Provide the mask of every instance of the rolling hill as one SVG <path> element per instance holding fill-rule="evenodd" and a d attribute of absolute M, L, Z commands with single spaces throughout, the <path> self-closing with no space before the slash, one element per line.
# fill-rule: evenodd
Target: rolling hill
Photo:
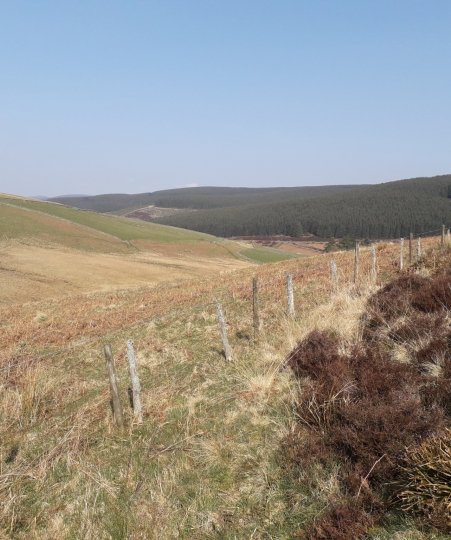
<path fill-rule="evenodd" d="M 70 196 L 53 198 L 48 200 L 82 209 L 106 213 L 110 212 L 123 214 L 129 211 L 148 206 L 155 206 L 165 208 L 190 209 L 211 209 L 278 202 L 291 200 L 294 196 L 298 199 L 322 197 L 331 194 L 345 192 L 356 187 L 354 186 L 328 186 L 281 188 L 239 188 L 217 187 L 199 187 L 164 190 L 151 193 L 129 194 L 108 194 L 93 196 Z"/>
<path fill-rule="evenodd" d="M 186 209 L 191 211 L 155 218 L 156 222 L 224 237 L 255 235 L 282 235 L 297 236 L 308 233 L 324 238 L 350 236 L 358 238 L 390 238 L 406 235 L 410 232 L 419 233 L 437 229 L 444 223 L 449 225 L 451 221 L 451 174 L 428 178 L 424 177 L 364 186 L 333 186 L 290 188 L 190 188 L 135 195 L 104 195 L 93 197 L 55 199 L 68 205 L 108 212 L 126 213 L 136 208 L 150 205 L 167 208 Z"/>
<path fill-rule="evenodd" d="M 8 302 L 34 300 L 47 296 L 56 296 L 88 291 L 106 290 L 123 287 L 138 287 L 202 276 L 215 275 L 219 272 L 261 263 L 287 259 L 291 256 L 274 249 L 254 248 L 246 244 L 219 239 L 209 235 L 153 223 L 149 223 L 67 207 L 63 205 L 7 195 L 0 195 L 0 301 Z"/>

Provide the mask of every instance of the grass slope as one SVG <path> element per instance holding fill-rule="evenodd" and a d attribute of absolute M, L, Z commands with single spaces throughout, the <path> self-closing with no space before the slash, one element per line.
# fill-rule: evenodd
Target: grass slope
<path fill-rule="evenodd" d="M 0 309 L 1 352 L 0 443 L 2 466 L 0 473 L 0 530 L 6 538 L 171 539 L 295 538 L 296 533 L 323 511 L 331 496 L 338 493 L 337 471 L 319 468 L 315 476 L 293 474 L 282 457 L 279 444 L 295 425 L 293 409 L 298 386 L 288 370 L 281 369 L 285 357 L 297 340 L 314 328 L 332 327 L 337 334 L 350 341 L 359 333 L 359 320 L 371 283 L 362 280 L 360 296 L 346 287 L 352 275 L 352 253 L 335 254 L 343 287 L 340 293 L 330 297 L 329 255 L 259 267 L 261 315 L 265 326 L 258 344 L 251 341 L 250 284 L 255 268 L 214 280 L 174 286 L 84 296 Z M 113 344 L 127 424 L 125 431 L 118 431 L 112 422 L 102 346 L 106 341 Z M 404 515 L 389 515 L 383 528 L 370 532 L 370 539 L 444 540 L 445 536 L 423 528 Z M 145 417 L 143 425 L 134 425 L 127 395 L 128 376 L 124 341 L 134 338 L 141 378 Z M 213 297 L 219 297 L 225 305 L 235 360 L 227 364 L 221 356 Z M 298 320 L 287 320 L 283 298 L 285 275 L 288 270 L 295 275 Z M 378 246 L 380 279 L 384 280 L 396 272 L 397 246 Z M 369 275 L 370 253 L 362 249 L 361 277 Z M 432 253 L 428 259 L 434 262 L 438 255 Z"/>

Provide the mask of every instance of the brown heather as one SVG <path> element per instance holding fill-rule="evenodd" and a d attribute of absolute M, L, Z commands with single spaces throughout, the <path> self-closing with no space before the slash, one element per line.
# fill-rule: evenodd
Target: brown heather
<path fill-rule="evenodd" d="M 451 518 L 450 489 L 451 473 L 449 457 L 450 433 L 451 360 L 449 314 L 451 303 L 451 274 L 437 269 L 435 275 L 429 277 L 410 274 L 396 278 L 369 298 L 362 321 L 361 338 L 350 344 L 343 344 L 341 339 L 332 332 L 314 330 L 302 340 L 290 354 L 288 362 L 296 376 L 301 379 L 301 389 L 298 396 L 297 415 L 300 429 L 293 430 L 285 442 L 285 454 L 296 468 L 312 468 L 314 463 L 339 463 L 341 495 L 330 500 L 331 507 L 305 533 L 308 540 L 363 538 L 373 523 L 379 521 L 400 498 L 404 508 L 418 510 L 432 525 L 451 533 Z M 400 346 L 404 352 L 400 357 Z"/>

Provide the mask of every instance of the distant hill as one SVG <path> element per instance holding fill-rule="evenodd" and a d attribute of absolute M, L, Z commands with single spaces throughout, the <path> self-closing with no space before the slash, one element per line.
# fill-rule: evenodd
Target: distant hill
<path fill-rule="evenodd" d="M 82 209 L 108 213 L 122 213 L 150 206 L 184 209 L 210 209 L 241 206 L 287 201 L 294 198 L 299 199 L 314 198 L 349 191 L 357 186 L 331 186 L 264 188 L 199 187 L 164 190 L 151 193 L 129 194 L 109 194 L 93 196 L 60 196 L 49 200 Z"/>
<path fill-rule="evenodd" d="M 148 212 L 134 212 L 149 206 L 190 210 L 190 212 L 176 212 L 151 219 L 156 222 L 224 237 L 258 235 L 280 235 L 298 236 L 307 233 L 324 238 L 350 236 L 358 238 L 388 238 L 404 236 L 411 232 L 425 232 L 439 228 L 442 223 L 451 224 L 451 174 L 428 178 L 424 177 L 390 182 L 374 185 L 355 185 L 283 188 L 238 188 L 204 187 L 177 189 L 132 195 L 120 194 L 101 195 L 92 197 L 61 197 L 52 200 L 78 208 L 122 214 L 132 213 L 132 215 L 149 219 Z"/>
<path fill-rule="evenodd" d="M 366 186 L 326 193 L 319 197 L 300 198 L 293 195 L 290 200 L 281 201 L 275 200 L 271 203 L 247 205 L 175 215 L 158 219 L 158 222 L 226 237 L 248 235 L 270 235 L 281 234 L 293 236 L 309 233 L 322 237 L 389 238 L 405 236 L 410 232 L 421 233 L 440 228 L 442 223 L 451 226 L 451 174 L 429 178 L 417 178 Z"/>

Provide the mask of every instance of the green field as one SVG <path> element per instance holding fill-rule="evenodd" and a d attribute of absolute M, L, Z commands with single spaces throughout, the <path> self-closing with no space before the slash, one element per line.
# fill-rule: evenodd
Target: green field
<path fill-rule="evenodd" d="M 245 257 L 250 259 L 255 262 L 260 263 L 270 263 L 297 258 L 297 256 L 288 253 L 284 253 L 275 249 L 262 247 L 256 248 L 249 248 L 242 251 L 241 254 Z"/>

